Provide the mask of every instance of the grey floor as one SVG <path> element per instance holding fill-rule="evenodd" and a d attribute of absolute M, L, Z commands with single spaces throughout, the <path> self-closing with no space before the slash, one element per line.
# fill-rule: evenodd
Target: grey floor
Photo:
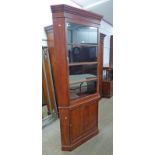
<path fill-rule="evenodd" d="M 59 124 L 59 120 L 57 120 L 53 123 L 44 128 L 42 134 L 42 148 L 43 152 L 42 155 L 88 155 L 86 154 L 93 155 L 113 155 L 113 98 L 108 99 L 104 98 L 102 98 L 99 103 L 99 134 L 80 146 L 71 152 L 67 152 L 61 151 L 60 131 Z"/>

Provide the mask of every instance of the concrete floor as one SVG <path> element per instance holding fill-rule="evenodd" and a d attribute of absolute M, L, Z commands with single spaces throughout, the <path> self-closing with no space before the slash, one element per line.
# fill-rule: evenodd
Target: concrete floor
<path fill-rule="evenodd" d="M 71 152 L 69 152 L 61 151 L 60 131 L 59 124 L 59 120 L 57 120 L 53 123 L 43 129 L 42 136 L 42 148 L 43 152 L 42 155 L 88 155 L 86 154 L 93 155 L 113 155 L 113 98 L 108 99 L 104 98 L 102 98 L 99 103 L 99 134 L 77 148 Z"/>

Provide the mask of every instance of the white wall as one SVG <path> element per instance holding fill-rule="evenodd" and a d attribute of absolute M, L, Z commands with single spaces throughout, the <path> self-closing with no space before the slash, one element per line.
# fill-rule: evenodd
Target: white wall
<path fill-rule="evenodd" d="M 42 11 L 41 9 L 42 13 L 42 17 L 40 17 L 40 19 L 42 22 L 42 27 L 44 28 L 45 27 L 53 24 L 52 17 L 51 9 L 50 7 L 51 5 L 66 4 L 77 8 L 81 8 L 79 6 L 70 0 L 44 0 L 43 6 L 42 7 Z M 42 34 L 42 39 L 47 39 L 46 35 L 45 34 L 44 29 L 43 29 Z"/>

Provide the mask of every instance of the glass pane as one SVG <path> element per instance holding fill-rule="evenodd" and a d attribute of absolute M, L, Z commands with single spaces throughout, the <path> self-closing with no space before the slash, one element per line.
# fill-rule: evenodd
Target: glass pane
<path fill-rule="evenodd" d="M 68 59 L 69 70 L 70 98 L 71 100 L 76 99 L 96 93 L 97 85 L 96 86 L 97 78 L 97 45 L 98 47 L 97 40 L 97 28 L 93 27 L 90 27 L 82 25 L 70 23 L 67 23 L 68 43 L 67 47 L 68 49 Z"/>
<path fill-rule="evenodd" d="M 93 27 L 89 27 L 87 26 L 70 23 L 67 23 L 68 43 L 68 56 L 69 62 L 92 62 L 97 61 L 97 28 Z"/>
<path fill-rule="evenodd" d="M 92 81 L 88 81 L 79 83 L 70 84 L 70 99 L 72 100 L 87 96 L 92 94 L 96 93 L 96 87 L 97 89 L 96 84 L 96 80 L 90 80 Z M 71 77 L 69 78 L 73 78 L 75 77 Z"/>
<path fill-rule="evenodd" d="M 76 65 L 74 66 L 73 64 L 73 67 L 71 63 L 70 65 L 72 66 L 69 66 L 69 74 L 72 75 L 80 75 L 81 76 L 86 74 L 89 75 L 90 74 L 91 75 L 95 75 L 96 78 L 97 72 L 97 64 L 91 65 Z"/>
<path fill-rule="evenodd" d="M 97 44 L 97 28 L 93 27 L 86 26 L 72 23 L 67 23 L 68 39 L 68 44 Z"/>
<path fill-rule="evenodd" d="M 103 80 L 106 81 L 112 81 L 113 79 L 113 72 L 112 68 L 106 67 L 104 67 L 103 70 Z"/>
<path fill-rule="evenodd" d="M 86 96 L 91 94 L 96 93 L 96 88 L 97 72 L 97 64 L 93 65 L 84 65 L 70 66 L 69 69 L 69 74 L 70 92 L 70 97 L 71 99 L 75 99 Z"/>
<path fill-rule="evenodd" d="M 88 46 L 84 45 L 68 45 L 68 55 L 69 63 L 80 62 L 93 62 L 97 61 L 97 48 L 96 46 L 86 45 Z"/>

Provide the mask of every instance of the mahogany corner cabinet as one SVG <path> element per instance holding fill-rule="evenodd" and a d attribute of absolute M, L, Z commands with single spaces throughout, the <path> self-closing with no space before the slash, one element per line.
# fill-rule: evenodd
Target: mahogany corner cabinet
<path fill-rule="evenodd" d="M 51 7 L 53 19 L 54 43 L 55 49 L 53 53 L 55 60 L 55 84 L 57 97 L 57 101 L 59 110 L 60 123 L 61 137 L 62 151 L 71 151 L 94 136 L 99 133 L 98 126 L 98 102 L 100 98 L 99 83 L 101 79 L 100 70 L 101 61 L 100 38 L 99 29 L 102 17 L 102 16 L 80 9 L 65 5 L 53 5 Z"/>

